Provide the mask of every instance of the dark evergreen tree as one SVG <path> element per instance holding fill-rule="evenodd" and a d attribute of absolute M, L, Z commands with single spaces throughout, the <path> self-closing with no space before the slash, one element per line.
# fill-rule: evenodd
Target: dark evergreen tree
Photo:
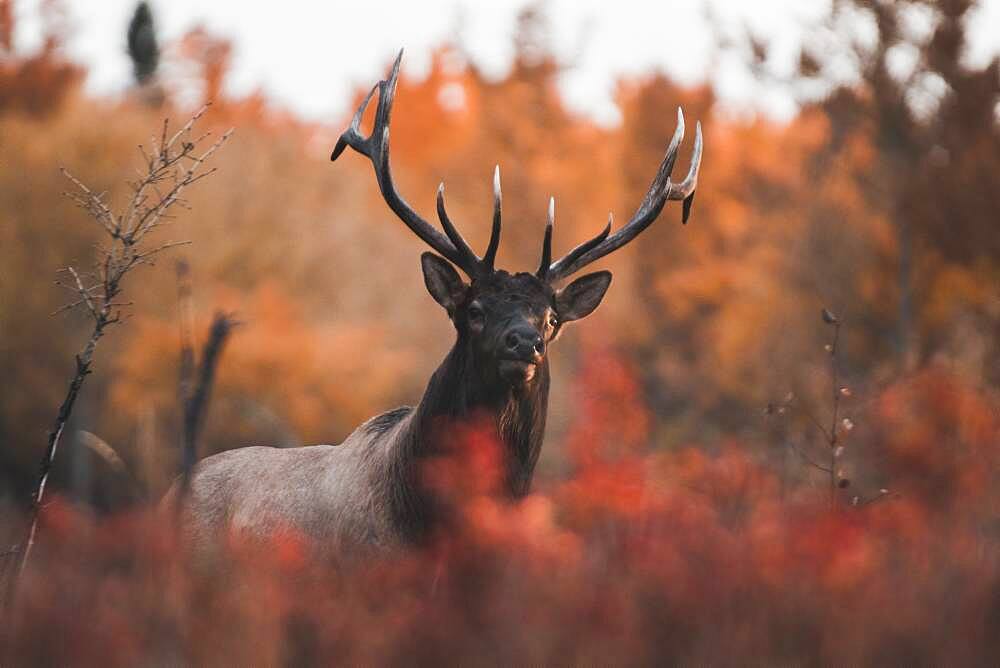
<path fill-rule="evenodd" d="M 128 27 L 127 40 L 128 52 L 133 64 L 133 70 L 137 83 L 141 85 L 149 82 L 155 74 L 159 61 L 160 52 L 155 33 L 155 26 L 152 13 L 147 2 L 139 2 Z"/>

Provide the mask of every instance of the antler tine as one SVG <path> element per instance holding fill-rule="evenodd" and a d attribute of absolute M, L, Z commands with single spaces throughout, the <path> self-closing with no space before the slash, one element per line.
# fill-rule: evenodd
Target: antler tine
<path fill-rule="evenodd" d="M 360 152 L 369 155 L 367 148 L 368 139 L 365 139 L 360 133 L 360 125 L 363 115 L 376 91 L 378 91 L 381 82 L 374 85 L 355 113 L 347 130 L 340 137 L 331 155 L 331 161 L 336 161 L 347 146 L 350 145 Z M 359 148 L 363 144 L 366 150 Z"/>
<path fill-rule="evenodd" d="M 613 214 L 609 212 L 608 220 L 606 226 L 596 235 L 592 238 L 580 244 L 569 251 L 566 256 L 557 263 L 551 266 L 549 272 L 549 279 L 552 281 L 556 280 L 554 272 L 558 271 L 557 264 L 568 267 L 573 265 L 578 259 L 598 246 L 608 237 L 611 231 L 613 223 Z"/>
<path fill-rule="evenodd" d="M 686 178 L 679 184 L 672 184 L 667 199 L 676 200 L 683 200 L 682 211 L 682 224 L 686 224 L 694 198 L 700 167 L 703 145 L 700 120 L 696 125 L 696 135 L 691 164 Z"/>
<path fill-rule="evenodd" d="M 655 176 L 637 211 L 626 225 L 610 236 L 610 216 L 608 226 L 596 237 L 574 249 L 564 257 L 551 265 L 547 275 L 550 282 L 565 278 L 587 265 L 627 244 L 656 220 L 668 200 L 683 200 L 682 222 L 686 223 L 689 216 L 699 173 L 703 147 L 701 124 L 696 124 L 696 135 L 691 167 L 685 181 L 675 185 L 670 179 L 685 128 L 682 109 L 678 108 L 677 127 Z"/>
<path fill-rule="evenodd" d="M 644 208 L 656 206 L 661 194 L 669 194 L 670 177 L 676 162 L 679 147 L 685 135 L 686 125 L 682 109 L 678 106 L 677 115 L 677 124 L 669 145 L 663 159 L 640 207 L 633 219 L 637 217 Z M 658 204 L 661 208 L 665 203 L 665 198 Z"/>
<path fill-rule="evenodd" d="M 415 212 L 396 190 L 392 178 L 389 160 L 389 124 L 403 52 L 402 48 L 395 60 L 388 78 L 378 82 L 358 108 L 349 126 L 340 137 L 331 155 L 331 160 L 335 161 L 348 146 L 371 160 L 382 197 L 390 208 L 416 235 L 433 249 L 455 264 L 471 277 L 478 274 L 481 268 L 461 247 L 464 241 L 460 245 L 440 233 Z M 368 137 L 362 136 L 360 126 L 364 114 L 377 89 L 378 101 L 373 129 Z M 461 238 L 457 231 L 452 229 L 457 238 Z"/>
<path fill-rule="evenodd" d="M 490 271 L 493 271 L 496 256 L 500 241 L 501 231 L 501 220 L 502 196 L 499 165 L 495 166 L 493 186 L 494 194 L 494 210 L 490 241 L 488 245 L 487 250 L 482 260 L 483 265 Z"/>
<path fill-rule="evenodd" d="M 439 186 L 437 194 L 437 212 L 443 229 L 448 237 L 460 253 L 467 258 L 470 266 L 478 265 L 479 259 L 474 252 L 455 227 L 448 216 L 445 208 L 444 197 L 445 183 L 442 181 Z"/>
<path fill-rule="evenodd" d="M 536 273 L 537 277 L 542 280 L 546 279 L 550 267 L 551 259 L 551 246 L 554 224 L 554 216 L 555 202 L 554 197 L 550 197 L 548 209 L 547 222 L 543 242 L 541 259 L 539 268 Z"/>

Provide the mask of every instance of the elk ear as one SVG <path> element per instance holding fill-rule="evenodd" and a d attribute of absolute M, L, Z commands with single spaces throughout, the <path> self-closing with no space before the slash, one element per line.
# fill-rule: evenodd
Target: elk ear
<path fill-rule="evenodd" d="M 601 271 L 582 276 L 557 292 L 555 299 L 558 317 L 561 322 L 567 322 L 580 319 L 587 316 L 595 310 L 601 302 L 612 281 L 612 274 L 607 271 Z"/>
<path fill-rule="evenodd" d="M 444 259 L 430 252 L 426 252 L 421 255 L 421 261 L 425 284 L 429 293 L 451 316 L 463 297 L 467 286 L 452 265 Z"/>

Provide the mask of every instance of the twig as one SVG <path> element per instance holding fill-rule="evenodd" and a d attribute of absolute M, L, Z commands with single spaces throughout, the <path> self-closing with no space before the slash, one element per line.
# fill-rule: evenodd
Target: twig
<path fill-rule="evenodd" d="M 809 409 L 804 407 L 801 410 L 801 414 L 805 416 L 820 432 L 823 436 L 825 441 L 829 443 L 831 439 L 830 433 L 827 430 Z"/>
<path fill-rule="evenodd" d="M 828 473 L 832 470 L 820 464 L 810 457 L 790 440 L 789 439 L 788 444 L 806 463 L 823 472 Z"/>
<path fill-rule="evenodd" d="M 840 481 L 837 469 L 838 422 L 840 401 L 840 391 L 838 381 L 837 355 L 841 322 L 827 310 L 823 310 L 823 316 L 834 328 L 834 333 L 829 353 L 832 394 L 833 401 L 831 427 L 827 437 L 830 450 L 829 452 L 830 462 L 829 472 L 830 502 L 831 509 L 836 506 L 837 488 Z"/>
<path fill-rule="evenodd" d="M 104 193 L 95 193 L 66 169 L 61 167 L 60 172 L 80 190 L 83 194 L 69 193 L 64 194 L 84 209 L 114 238 L 118 238 L 121 228 L 119 221 L 104 202 L 103 197 Z"/>
<path fill-rule="evenodd" d="M 72 276 L 76 284 L 77 289 L 82 298 L 82 301 L 87 305 L 88 309 L 94 318 L 97 319 L 99 315 L 91 297 L 89 290 L 85 288 L 76 270 L 72 267 L 68 267 L 67 270 Z"/>
<path fill-rule="evenodd" d="M 854 496 L 852 500 L 852 505 L 856 507 L 863 507 L 875 504 L 883 501 L 887 501 L 901 498 L 901 494 L 897 492 L 892 494 L 888 489 L 882 488 L 877 495 L 866 498 L 858 496 Z"/>

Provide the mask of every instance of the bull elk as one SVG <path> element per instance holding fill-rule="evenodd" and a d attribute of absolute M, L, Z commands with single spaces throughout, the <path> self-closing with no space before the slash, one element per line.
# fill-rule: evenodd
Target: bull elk
<path fill-rule="evenodd" d="M 444 234 L 433 228 L 397 193 L 389 167 L 389 124 L 402 54 L 401 50 L 388 77 L 372 88 L 332 151 L 334 161 L 349 147 L 370 159 L 381 194 L 391 210 L 434 251 L 421 254 L 424 282 L 431 296 L 446 311 L 456 331 L 456 343 L 433 374 L 418 405 L 393 409 L 363 423 L 338 446 L 322 445 L 295 448 L 245 447 L 208 457 L 195 467 L 185 505 L 185 525 L 194 539 L 204 542 L 225 526 L 262 534 L 290 526 L 327 545 L 359 544 L 394 546 L 420 542 L 439 523 L 432 492 L 421 483 L 421 466 L 439 453 L 451 428 L 474 416 L 485 416 L 501 448 L 503 493 L 517 499 L 528 492 L 544 436 L 550 377 L 546 352 L 565 325 L 593 313 L 613 280 L 608 270 L 586 274 L 558 290 L 555 285 L 593 262 L 626 245 L 656 220 L 668 200 L 682 201 L 682 221 L 687 221 L 695 191 L 702 152 L 701 127 L 697 129 L 690 172 L 680 184 L 670 179 L 684 133 L 684 120 L 679 109 L 677 127 L 659 169 L 636 213 L 625 226 L 612 233 L 612 223 L 560 259 L 552 261 L 554 201 L 550 199 L 539 267 L 534 273 L 511 273 L 494 267 L 501 231 L 501 194 L 499 166 L 494 173 L 492 233 L 484 256 L 478 257 L 449 218 L 445 208 L 443 182 L 437 191 L 437 211 Z M 366 138 L 359 130 L 363 114 L 377 91 L 378 99 L 373 130 Z"/>

